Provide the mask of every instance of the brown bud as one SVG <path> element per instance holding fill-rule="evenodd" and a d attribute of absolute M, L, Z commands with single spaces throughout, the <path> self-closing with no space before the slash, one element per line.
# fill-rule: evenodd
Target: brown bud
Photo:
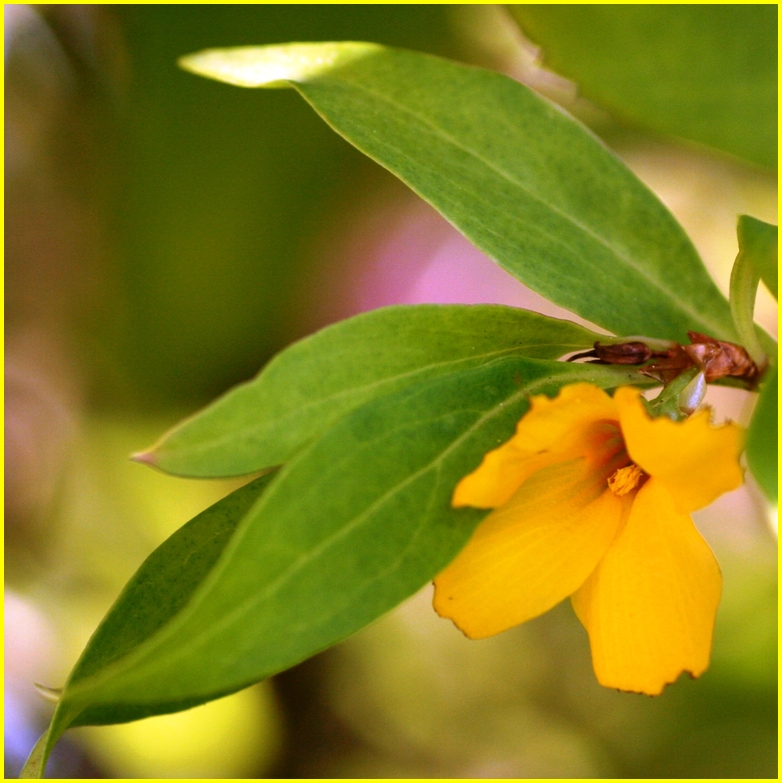
<path fill-rule="evenodd" d="M 602 361 L 609 364 L 632 365 L 640 364 L 652 358 L 653 352 L 645 343 L 638 341 L 625 343 L 602 345 L 598 342 L 594 342 L 594 354 Z"/>
<path fill-rule="evenodd" d="M 710 382 L 727 376 L 742 378 L 752 383 L 756 382 L 759 374 L 758 368 L 745 349 L 732 343 L 721 341 L 703 334 L 690 331 L 688 335 L 693 343 L 682 348 L 692 360 L 704 373 L 706 381 Z"/>
<path fill-rule="evenodd" d="M 692 344 L 683 346 L 675 342 L 670 343 L 670 347 L 663 350 L 654 350 L 642 341 L 632 341 L 603 345 L 597 340 L 592 350 L 571 356 L 568 360 L 589 359 L 594 363 L 617 365 L 639 365 L 654 360 L 639 370 L 644 374 L 666 385 L 687 369 L 698 367 L 703 373 L 707 383 L 728 376 L 742 378 L 754 386 L 759 376 L 759 369 L 743 347 L 717 339 L 691 330 L 688 334 Z"/>
<path fill-rule="evenodd" d="M 645 343 L 638 341 L 603 345 L 597 340 L 592 350 L 583 352 L 569 357 L 568 362 L 586 358 L 593 359 L 592 363 L 630 365 L 636 365 L 641 364 L 649 359 L 654 355 L 650 348 Z"/>

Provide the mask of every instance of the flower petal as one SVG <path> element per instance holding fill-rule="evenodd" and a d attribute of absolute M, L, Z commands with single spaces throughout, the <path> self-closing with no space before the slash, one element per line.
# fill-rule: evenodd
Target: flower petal
<path fill-rule="evenodd" d="M 488 516 L 480 525 L 464 550 L 435 580 L 434 609 L 443 617 L 450 618 L 470 638 L 482 638 L 496 634 L 546 611 L 568 596 L 581 585 L 595 567 L 616 535 L 625 506 L 629 511 L 630 498 L 624 501 L 607 489 L 604 477 L 594 472 L 586 459 L 578 459 L 545 468 L 527 480 L 508 503 Z"/>
<path fill-rule="evenodd" d="M 710 414 L 708 410 L 698 412 L 685 421 L 677 423 L 663 417 L 652 419 L 643 406 L 638 388 L 622 387 L 615 394 L 623 436 L 630 458 L 647 473 L 665 484 L 679 512 L 690 512 L 707 505 L 720 495 L 741 485 L 743 481 L 743 472 L 737 461 L 743 447 L 744 429 L 732 423 L 716 427 L 710 425 Z"/>
<path fill-rule="evenodd" d="M 553 400 L 543 395 L 531 397 L 531 407 L 518 423 L 515 435 L 500 447 L 486 454 L 481 465 L 461 480 L 455 490 L 452 503 L 455 507 L 470 506 L 481 508 L 495 508 L 507 502 L 526 479 L 546 466 L 585 454 L 592 445 L 588 431 L 598 422 L 606 420 L 618 421 L 618 414 L 614 401 L 602 390 L 592 385 L 581 383 L 564 386 Z"/>
<path fill-rule="evenodd" d="M 618 689 L 655 695 L 686 670 L 696 677 L 708 668 L 714 620 L 721 593 L 721 575 L 716 559 L 688 516 L 677 511 L 665 486 L 655 478 L 650 478 L 637 494 L 626 525 L 593 573 L 572 597 L 574 609 L 589 633 L 594 669 L 600 684 Z"/>

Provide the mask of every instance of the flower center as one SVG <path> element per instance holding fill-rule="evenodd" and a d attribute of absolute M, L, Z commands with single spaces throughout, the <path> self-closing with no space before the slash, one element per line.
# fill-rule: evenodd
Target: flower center
<path fill-rule="evenodd" d="M 613 493 L 620 497 L 627 494 L 641 485 L 648 477 L 646 473 L 635 463 L 631 464 L 615 471 L 607 480 L 608 486 Z"/>
<path fill-rule="evenodd" d="M 604 489 L 606 484 L 616 496 L 621 497 L 637 489 L 648 479 L 648 475 L 632 461 L 627 451 L 619 424 L 615 421 L 603 420 L 594 425 L 589 434 L 590 445 L 589 454 L 596 469 L 596 477 Z"/>
<path fill-rule="evenodd" d="M 618 423 L 611 421 L 601 421 L 592 426 L 588 434 L 589 447 L 586 454 L 606 477 L 610 476 L 618 469 L 631 464 Z"/>

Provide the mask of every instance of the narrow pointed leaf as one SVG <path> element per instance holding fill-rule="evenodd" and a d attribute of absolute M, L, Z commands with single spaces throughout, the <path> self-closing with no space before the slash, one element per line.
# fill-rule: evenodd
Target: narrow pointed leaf
<path fill-rule="evenodd" d="M 382 308 L 332 325 L 292 345 L 273 359 L 254 380 L 239 386 L 170 432 L 143 459 L 172 474 L 205 477 L 240 475 L 285 462 L 314 437 L 326 430 L 336 419 L 367 401 L 428 378 L 485 363 L 502 356 L 514 354 L 538 358 L 555 358 L 591 345 L 600 336 L 572 323 L 515 308 L 489 305 L 469 306 L 418 305 Z"/>
<path fill-rule="evenodd" d="M 210 50 L 182 58 L 180 65 L 196 73 L 246 87 L 294 86 L 329 124 L 356 147 L 396 174 L 498 263 L 542 295 L 616 334 L 641 334 L 686 342 L 686 330 L 693 329 L 727 340 L 735 339 L 728 304 L 711 280 L 686 234 L 659 200 L 583 126 L 521 84 L 505 76 L 426 55 L 362 43 L 325 43 Z"/>
<path fill-rule="evenodd" d="M 746 455 L 749 468 L 770 501 L 776 505 L 778 496 L 778 388 L 777 369 L 775 365 L 769 370 L 768 377 L 764 382 L 747 435 Z"/>
<path fill-rule="evenodd" d="M 213 505 L 180 528 L 150 555 L 129 582 L 91 639 L 88 647 L 75 666 L 70 678 L 69 687 L 125 655 L 154 634 L 181 611 L 210 572 L 235 532 L 237 526 L 272 480 L 276 474 L 267 474 L 250 482 Z"/>
<path fill-rule="evenodd" d="M 71 721 L 68 694 L 79 681 L 106 668 L 110 663 L 126 655 L 171 621 L 185 606 L 217 561 L 239 523 L 275 475 L 268 474 L 252 481 L 204 511 L 174 533 L 149 556 L 128 583 L 93 635 L 70 675 L 67 684 L 60 695 L 50 730 L 40 739 L 25 767 L 27 777 L 43 777 L 46 760 L 54 743 Z M 140 708 L 115 709 L 106 714 L 99 707 L 82 712 L 79 722 L 96 724 L 117 722 L 145 717 L 158 711 L 144 706 Z M 186 701 L 181 703 L 180 710 L 190 705 Z"/>
<path fill-rule="evenodd" d="M 123 599 L 90 645 L 105 645 L 104 667 L 89 648 L 65 690 L 52 726 L 55 737 L 68 725 L 116 721 L 182 709 L 238 689 L 288 667 L 342 639 L 383 614 L 432 579 L 460 550 L 486 511 L 451 508 L 450 501 L 455 483 L 479 463 L 484 453 L 510 436 L 532 393 L 555 393 L 560 384 L 583 380 L 608 388 L 639 379 L 635 372 L 617 368 L 507 357 L 476 368 L 447 375 L 368 403 L 349 414 L 284 467 L 247 512 L 216 563 L 182 610 L 142 642 L 133 636 L 135 601 Z M 134 637 L 123 656 L 114 658 L 115 644 L 106 638 L 112 628 L 126 629 L 118 634 Z M 160 554 L 166 568 L 175 568 L 167 555 Z M 145 592 L 141 579 L 135 590 Z"/>

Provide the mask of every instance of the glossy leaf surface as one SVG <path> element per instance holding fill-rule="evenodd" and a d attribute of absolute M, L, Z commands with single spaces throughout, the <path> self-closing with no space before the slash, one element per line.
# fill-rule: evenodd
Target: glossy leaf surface
<path fill-rule="evenodd" d="M 622 4 L 548 5 L 532 4 L 507 6 L 526 34 L 543 49 L 544 64 L 576 82 L 582 94 L 613 112 L 619 118 L 656 131 L 705 144 L 764 166 L 776 167 L 777 154 L 777 5 L 739 4 Z"/>
<path fill-rule="evenodd" d="M 748 464 L 754 476 L 771 502 L 776 504 L 778 496 L 778 386 L 777 369 L 775 365 L 769 371 L 769 376 L 764 382 L 747 435 L 746 455 Z"/>
<path fill-rule="evenodd" d="M 586 380 L 608 388 L 639 379 L 634 372 L 617 368 L 507 357 L 476 368 L 447 375 L 370 402 L 352 412 L 283 468 L 260 497 L 250 506 L 214 565 L 178 614 L 150 609 L 173 573 L 189 561 L 186 546 L 168 541 L 151 558 L 92 640 L 59 703 L 52 729 L 53 740 L 69 725 L 96 722 L 116 722 L 186 708 L 243 687 L 294 664 L 355 632 L 418 590 L 455 556 L 485 512 L 450 507 L 455 482 L 478 464 L 486 451 L 509 437 L 532 392 L 554 394 L 561 384 Z M 236 520 L 231 514 L 202 524 L 226 532 Z M 262 481 L 229 496 L 244 507 Z M 221 503 L 200 517 L 218 514 Z"/>
<path fill-rule="evenodd" d="M 572 323 L 515 308 L 488 305 L 472 306 L 417 305 L 383 308 L 342 321 L 300 341 L 278 354 L 255 379 L 234 389 L 172 431 L 144 458 L 166 472 L 199 477 L 240 475 L 282 463 L 346 412 L 369 400 L 431 377 L 468 368 L 511 354 L 540 358 L 555 358 L 591 345 L 600 336 Z"/>
<path fill-rule="evenodd" d="M 581 124 L 509 77 L 426 55 L 361 43 L 323 43 L 204 51 L 181 59 L 181 66 L 202 75 L 247 87 L 294 86 L 339 134 L 406 182 L 489 256 L 540 294 L 617 334 L 640 334 L 686 341 L 686 330 L 695 329 L 722 339 L 735 339 L 728 304 L 712 282 L 687 236 L 660 201 Z"/>

